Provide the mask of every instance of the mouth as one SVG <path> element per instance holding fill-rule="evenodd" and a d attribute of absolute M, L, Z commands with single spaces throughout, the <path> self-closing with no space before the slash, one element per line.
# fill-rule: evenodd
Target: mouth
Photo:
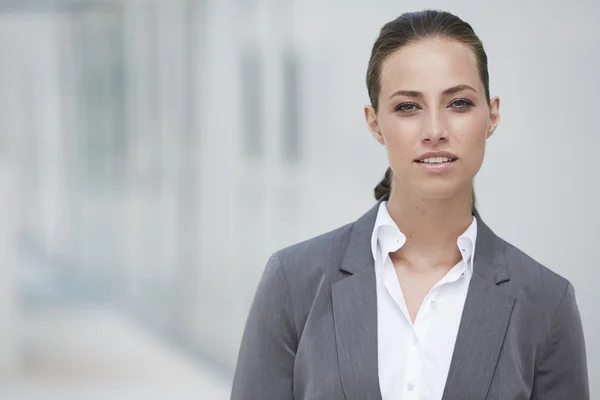
<path fill-rule="evenodd" d="M 422 164 L 446 164 L 455 162 L 458 158 L 442 157 L 431 157 L 420 160 L 415 160 L 415 162 Z"/>

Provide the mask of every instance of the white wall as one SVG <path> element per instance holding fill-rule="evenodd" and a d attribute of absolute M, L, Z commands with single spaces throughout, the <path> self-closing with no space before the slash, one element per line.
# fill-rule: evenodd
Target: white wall
<path fill-rule="evenodd" d="M 52 40 L 58 25 L 56 16 L 23 15 L 1 14 L 0 19 L 0 44 L 3 60 L 0 71 L 0 152 L 0 327 L 0 377 L 16 373 L 20 369 L 21 351 L 19 337 L 19 326 L 21 311 L 19 284 L 24 269 L 18 248 L 24 232 L 38 239 L 43 245 L 43 250 L 52 255 L 64 250 L 64 232 L 59 222 L 62 210 L 60 206 L 64 183 L 61 179 L 61 145 L 59 83 L 56 58 L 60 55 L 58 41 Z M 36 187 L 23 183 L 35 179 Z M 45 168 L 36 169 L 41 163 Z M 34 47 L 38 51 L 26 51 Z"/>
<path fill-rule="evenodd" d="M 17 236 L 14 216 L 11 212 L 14 208 L 14 172 L 0 156 L 0 222 L 0 262 L 0 299 L 0 345 L 0 377 L 14 374 L 19 366 L 20 357 L 18 343 L 18 326 L 19 310 L 16 291 L 17 255 L 14 248 Z"/>

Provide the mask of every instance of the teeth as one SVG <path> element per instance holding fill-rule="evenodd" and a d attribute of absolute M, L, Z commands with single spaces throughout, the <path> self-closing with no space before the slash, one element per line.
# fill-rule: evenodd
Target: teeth
<path fill-rule="evenodd" d="M 432 157 L 421 160 L 420 162 L 425 163 L 438 163 L 449 162 L 453 160 L 453 159 L 446 157 Z"/>

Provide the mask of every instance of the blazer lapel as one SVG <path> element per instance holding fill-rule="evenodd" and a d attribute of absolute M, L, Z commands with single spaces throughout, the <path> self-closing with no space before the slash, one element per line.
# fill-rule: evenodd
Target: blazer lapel
<path fill-rule="evenodd" d="M 332 297 L 336 342 L 342 383 L 347 400 L 381 400 L 378 373 L 377 317 L 377 304 L 376 281 L 373 258 L 370 247 L 370 241 L 380 201 L 376 206 L 355 222 L 340 269 L 346 276 L 332 285 Z"/>
<path fill-rule="evenodd" d="M 509 280 L 508 272 L 501 242 L 480 218 L 478 212 L 473 210 L 478 222 L 478 231 L 475 249 L 474 269 L 467 295 L 451 364 L 442 400 L 484 399 L 487 394 L 505 336 L 515 300 L 514 296 L 499 285 Z"/>
<path fill-rule="evenodd" d="M 480 218 L 478 211 L 474 209 L 478 224 L 474 269 L 464 307 L 456 343 L 442 400 L 484 399 L 486 395 L 495 370 L 516 297 L 499 286 L 510 279 L 504 255 L 502 242 Z M 376 280 L 370 245 L 371 236 L 380 203 L 388 197 L 384 197 L 369 211 L 353 224 L 353 228 L 340 269 L 345 276 L 332 285 L 332 301 L 338 358 L 342 383 L 347 400 L 382 400 L 378 376 L 377 303 Z"/>

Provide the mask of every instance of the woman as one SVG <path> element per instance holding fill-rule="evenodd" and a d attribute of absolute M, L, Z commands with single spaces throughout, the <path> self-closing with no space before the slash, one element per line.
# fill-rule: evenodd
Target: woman
<path fill-rule="evenodd" d="M 486 53 L 470 25 L 448 12 L 425 11 L 405 14 L 385 25 L 374 45 L 367 73 L 367 84 L 371 105 L 365 108 L 366 123 L 374 138 L 386 148 L 390 166 L 374 193 L 378 203 L 357 221 L 315 238 L 276 252 L 269 260 L 260 283 L 245 328 L 233 384 L 232 399 L 256 400 L 317 399 L 336 400 L 441 399 L 448 400 L 515 399 L 568 400 L 590 399 L 582 327 L 572 285 L 496 235 L 486 226 L 474 206 L 472 182 L 483 161 L 486 142 L 499 123 L 499 97 L 490 98 Z"/>

